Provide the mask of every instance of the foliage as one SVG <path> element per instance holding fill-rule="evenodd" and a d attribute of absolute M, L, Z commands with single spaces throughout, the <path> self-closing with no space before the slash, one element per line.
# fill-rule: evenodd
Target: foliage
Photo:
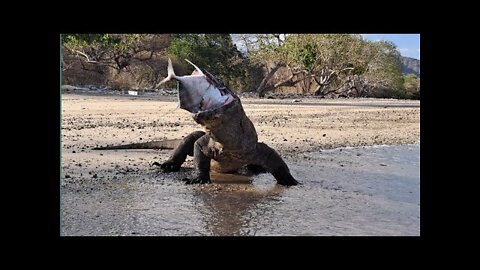
<path fill-rule="evenodd" d="M 169 35 L 129 34 L 67 34 L 62 36 L 63 46 L 63 52 L 62 71 L 64 71 L 66 80 L 71 80 L 77 78 L 80 69 L 87 73 L 97 73 L 101 74 L 105 77 L 104 81 L 112 87 L 119 85 L 118 78 L 122 78 L 122 85 L 125 87 L 136 87 L 146 84 L 152 86 L 159 80 L 159 64 L 162 60 L 161 57 L 165 49 L 169 43 Z M 139 65 L 144 67 L 138 69 Z M 148 77 L 148 82 L 144 81 Z"/>
<path fill-rule="evenodd" d="M 226 84 L 230 86 L 238 80 L 245 80 L 245 63 L 241 54 L 233 43 L 230 35 L 226 34 L 179 34 L 173 36 L 171 44 L 167 49 L 167 53 L 179 60 L 188 59 L 200 67 L 204 68 L 221 79 Z"/>
<path fill-rule="evenodd" d="M 385 41 L 374 42 L 365 40 L 360 35 L 344 34 L 280 34 L 257 34 L 239 35 L 246 53 L 241 53 L 232 40 L 231 35 L 221 34 L 70 34 L 62 35 L 63 49 L 62 69 L 64 82 L 87 84 L 104 84 L 120 89 L 139 87 L 152 88 L 166 76 L 167 57 L 172 58 L 177 75 L 187 75 L 193 68 L 183 60 L 188 59 L 200 67 L 206 69 L 217 76 L 232 89 L 238 91 L 256 91 L 261 96 L 270 91 L 292 87 L 301 88 L 303 94 L 312 94 L 327 97 L 357 97 L 362 96 L 408 98 L 419 98 L 420 80 L 413 75 L 402 76 L 400 54 L 393 43 Z"/>
<path fill-rule="evenodd" d="M 360 35 L 342 34 L 297 34 L 275 35 L 260 35 L 249 40 L 256 40 L 256 46 L 251 46 L 249 55 L 255 61 L 263 64 L 269 72 L 277 72 L 279 66 L 285 67 L 291 75 L 285 77 L 283 81 L 274 81 L 274 76 L 269 75 L 270 82 L 265 82 L 256 90 L 260 93 L 284 86 L 291 86 L 306 81 L 308 85 L 315 83 L 314 94 L 324 96 L 354 95 L 356 96 L 367 95 L 370 90 L 377 88 L 386 88 L 396 92 L 402 90 L 403 84 L 399 54 L 394 44 L 387 42 L 372 42 L 364 40 Z M 357 89 L 361 81 L 361 91 L 351 91 L 350 86 Z"/>
<path fill-rule="evenodd" d="M 420 78 L 419 78 L 414 74 L 406 74 L 408 75 L 404 75 L 404 86 L 406 98 L 415 99 L 420 99 Z"/>

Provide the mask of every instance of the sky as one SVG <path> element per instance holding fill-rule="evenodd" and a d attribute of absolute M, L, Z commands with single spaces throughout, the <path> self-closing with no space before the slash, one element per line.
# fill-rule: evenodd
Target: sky
<path fill-rule="evenodd" d="M 393 42 L 396 45 L 402 56 L 415 58 L 420 60 L 420 34 L 361 34 L 365 39 L 373 41 L 385 40 Z"/>

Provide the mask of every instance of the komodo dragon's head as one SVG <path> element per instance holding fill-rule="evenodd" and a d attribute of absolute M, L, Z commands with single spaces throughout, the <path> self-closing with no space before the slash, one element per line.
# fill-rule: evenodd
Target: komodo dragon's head
<path fill-rule="evenodd" d="M 204 69 L 200 69 L 196 65 L 185 59 L 189 63 L 194 66 L 195 69 L 191 75 L 181 76 L 175 75 L 170 58 L 168 61 L 168 76 L 157 85 L 158 86 L 172 79 L 178 80 L 179 86 L 179 90 L 178 95 L 180 107 L 192 113 L 195 121 L 201 124 L 205 124 L 219 118 L 223 115 L 227 115 L 227 112 L 234 110 L 237 106 L 241 106 L 240 99 L 234 92 L 229 89 L 214 76 Z"/>

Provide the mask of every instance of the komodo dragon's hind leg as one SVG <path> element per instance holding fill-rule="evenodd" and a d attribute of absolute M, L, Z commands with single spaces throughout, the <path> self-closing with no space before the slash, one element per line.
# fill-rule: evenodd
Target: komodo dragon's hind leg
<path fill-rule="evenodd" d="M 264 168 L 274 176 L 278 184 L 283 185 L 290 186 L 299 184 L 294 178 L 291 174 L 287 165 L 275 150 L 271 148 L 267 145 L 263 143 L 257 143 L 257 148 L 256 146 L 257 153 L 255 162 L 252 163 L 258 165 Z"/>
<path fill-rule="evenodd" d="M 255 164 L 248 164 L 246 167 L 248 171 L 256 175 L 258 174 L 267 173 L 268 171 L 263 166 Z"/>
<path fill-rule="evenodd" d="M 173 153 L 168 160 L 161 164 L 160 167 L 164 172 L 174 172 L 179 171 L 181 165 L 185 162 L 187 155 L 193 156 L 195 142 L 200 138 L 206 134 L 202 131 L 195 131 L 190 134 L 184 138 L 180 144 L 173 150 Z"/>

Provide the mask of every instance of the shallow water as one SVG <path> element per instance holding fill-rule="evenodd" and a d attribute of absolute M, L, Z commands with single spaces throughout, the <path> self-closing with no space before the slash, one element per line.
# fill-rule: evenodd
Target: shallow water
<path fill-rule="evenodd" d="M 184 185 L 179 179 L 190 173 L 191 169 L 187 168 L 178 173 L 162 174 L 152 170 L 137 174 L 125 174 L 115 179 L 93 179 L 62 184 L 61 195 L 61 235 L 114 235 L 197 236 L 280 235 L 420 235 L 420 144 L 409 145 L 383 146 L 352 148 L 344 148 L 299 154 L 296 158 L 285 159 L 292 173 L 303 185 L 288 188 L 277 185 L 270 174 L 251 176 L 211 175 L 215 184 L 198 186 Z"/>

